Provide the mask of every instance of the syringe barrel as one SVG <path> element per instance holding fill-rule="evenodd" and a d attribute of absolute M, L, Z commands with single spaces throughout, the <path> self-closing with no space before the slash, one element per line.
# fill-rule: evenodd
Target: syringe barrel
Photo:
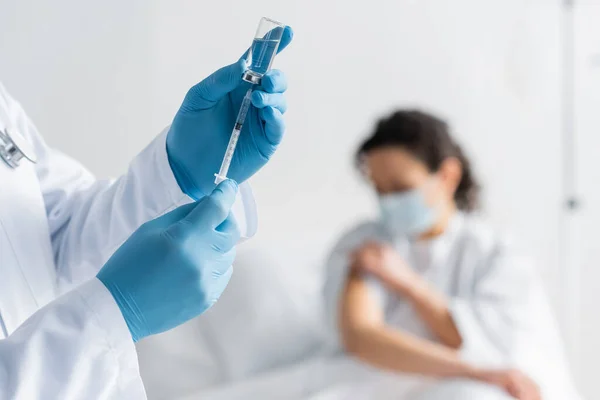
<path fill-rule="evenodd" d="M 215 174 L 216 178 L 215 183 L 217 184 L 226 179 L 231 162 L 234 154 L 241 131 L 249 109 L 251 104 L 252 87 L 249 88 L 244 97 L 239 111 L 236 120 L 230 139 L 225 152 L 219 172 Z"/>

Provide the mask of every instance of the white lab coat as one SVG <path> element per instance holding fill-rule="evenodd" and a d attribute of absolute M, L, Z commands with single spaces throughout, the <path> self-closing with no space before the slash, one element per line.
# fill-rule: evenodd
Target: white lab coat
<path fill-rule="evenodd" d="M 181 192 L 172 174 L 166 155 L 165 131 L 133 160 L 127 172 L 116 181 L 97 180 L 76 161 L 47 146 L 21 107 L 0 84 L 0 129 L 8 128 L 12 135 L 21 135 L 34 147 L 38 160 L 36 165 L 24 159 L 15 170 L 0 162 L 0 399 L 142 399 L 146 397 L 139 373 L 135 347 L 118 307 L 105 287 L 95 277 L 97 271 L 123 241 L 142 223 L 191 200 Z M 256 227 L 255 209 L 249 186 L 241 185 L 235 212 L 245 236 L 252 236 Z"/>
<path fill-rule="evenodd" d="M 423 242 L 414 242 L 390 236 L 380 222 L 364 223 L 353 229 L 340 240 L 329 259 L 325 292 L 328 320 L 332 322 L 329 330 L 333 345 L 339 349 L 340 344 L 336 325 L 339 298 L 348 272 L 349 252 L 369 240 L 391 243 L 413 269 L 449 298 L 450 311 L 463 339 L 462 357 L 476 365 L 490 367 L 516 367 L 528 374 L 540 385 L 544 400 L 574 400 L 579 398 L 571 380 L 558 331 L 539 277 L 528 259 L 522 256 L 512 243 L 503 238 L 476 217 L 458 214 L 450 223 L 446 232 L 436 239 Z M 385 289 L 382 284 L 373 278 L 366 278 L 372 296 L 383 307 L 387 324 L 431 341 L 436 338 L 407 301 Z"/>

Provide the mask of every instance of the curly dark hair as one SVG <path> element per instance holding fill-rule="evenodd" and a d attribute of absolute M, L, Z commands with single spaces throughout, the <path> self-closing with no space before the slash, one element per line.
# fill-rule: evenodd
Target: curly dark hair
<path fill-rule="evenodd" d="M 479 207 L 479 198 L 480 186 L 475 178 L 469 161 L 460 147 L 451 136 L 448 124 L 444 121 L 430 114 L 417 110 L 399 110 L 380 120 L 377 124 L 374 133 L 363 142 L 356 153 L 355 162 L 360 169 L 363 165 L 364 155 L 374 149 L 386 147 L 399 146 L 408 151 L 427 166 L 430 172 L 434 172 L 438 170 L 444 160 L 450 157 L 454 157 L 459 160 L 462 165 L 462 177 L 454 196 L 458 208 L 464 211 L 473 211 Z"/>

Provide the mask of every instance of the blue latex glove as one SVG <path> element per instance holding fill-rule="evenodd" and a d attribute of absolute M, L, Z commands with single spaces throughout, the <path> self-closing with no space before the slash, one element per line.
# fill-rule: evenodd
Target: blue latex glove
<path fill-rule="evenodd" d="M 214 174 L 218 172 L 243 98 L 250 84 L 242 80 L 242 75 L 247 67 L 243 56 L 238 62 L 220 69 L 190 89 L 174 119 L 167 137 L 167 151 L 170 164 L 181 190 L 197 200 L 214 189 Z M 283 115 L 287 108 L 284 93 L 288 85 L 282 71 L 270 70 L 262 79 L 261 85 L 255 88 L 251 98 L 252 102 L 231 163 L 228 177 L 241 183 L 249 178 L 268 162 L 281 141 L 285 129 Z M 293 34 L 291 28 L 286 27 L 279 47 L 279 51 L 284 49 L 291 41 Z"/>
<path fill-rule="evenodd" d="M 228 180 L 223 182 L 208 196 L 196 203 L 185 205 L 143 225 L 118 249 L 96 276 L 109 290 L 119 307 L 131 333 L 133 340 L 137 341 L 147 336 L 169 330 L 204 312 L 216 302 L 227 285 L 232 273 L 231 266 L 235 256 L 235 247 L 240 235 L 230 210 L 237 192 L 237 183 Z"/>

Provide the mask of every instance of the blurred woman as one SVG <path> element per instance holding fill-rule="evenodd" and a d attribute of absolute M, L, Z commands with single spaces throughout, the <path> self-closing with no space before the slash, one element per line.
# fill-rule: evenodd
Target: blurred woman
<path fill-rule="evenodd" d="M 502 398 L 560 400 L 579 398 L 570 380 L 557 330 L 549 305 L 533 267 L 510 243 L 472 213 L 477 207 L 479 189 L 470 163 L 442 120 L 419 111 L 398 111 L 379 122 L 373 134 L 360 147 L 357 153 L 357 164 L 377 192 L 381 214 L 380 220 L 359 224 L 342 238 L 334 250 L 329 262 L 329 272 L 344 277 L 336 287 L 331 278 L 326 290 L 336 294 L 330 304 L 335 315 L 340 342 L 346 351 L 373 366 L 398 373 L 440 378 L 457 378 L 441 381 L 424 397 L 447 400 L 472 398 L 468 393 L 475 393 L 478 400 Z"/>

